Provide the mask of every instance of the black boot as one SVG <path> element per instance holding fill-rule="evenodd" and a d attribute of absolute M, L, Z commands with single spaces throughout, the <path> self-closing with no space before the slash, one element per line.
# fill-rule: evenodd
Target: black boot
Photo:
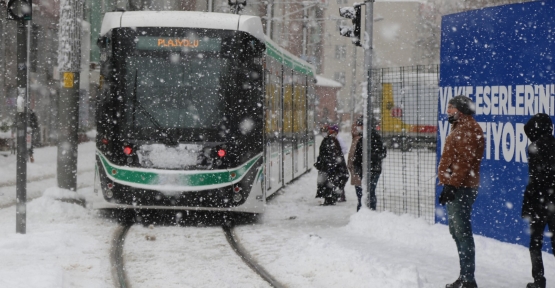
<path fill-rule="evenodd" d="M 457 279 L 454 283 L 450 284 L 448 284 L 444 287 L 449 288 L 477 288 L 477 285 L 475 281 L 466 281 L 459 279 Z"/>
<path fill-rule="evenodd" d="M 536 280 L 532 283 L 528 283 L 526 287 L 527 288 L 546 288 L 546 282 L 545 278 L 537 280 Z"/>

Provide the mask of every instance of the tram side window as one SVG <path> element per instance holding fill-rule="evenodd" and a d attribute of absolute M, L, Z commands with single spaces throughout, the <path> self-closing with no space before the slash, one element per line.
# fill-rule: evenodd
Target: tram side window
<path fill-rule="evenodd" d="M 306 76 L 298 72 L 293 72 L 295 73 L 294 80 L 294 109 L 293 107 L 294 127 L 293 132 L 297 134 L 298 137 L 304 137 L 307 131 L 306 118 Z"/>
<path fill-rule="evenodd" d="M 307 129 L 311 138 L 312 138 L 314 134 L 313 133 L 315 129 L 314 116 L 315 105 L 314 100 L 315 96 L 314 95 L 314 86 L 313 82 L 312 77 L 308 77 L 307 82 L 307 101 L 308 109 L 307 122 L 308 126 Z"/>
<path fill-rule="evenodd" d="M 273 128 L 273 124 L 272 120 L 273 116 L 273 94 L 274 84 L 271 80 L 272 68 L 271 69 L 270 59 L 268 59 L 266 64 L 268 64 L 265 70 L 265 112 L 264 110 L 265 116 L 265 131 L 266 135 L 271 135 Z"/>
<path fill-rule="evenodd" d="M 292 137 L 291 133 L 293 132 L 293 78 L 292 71 L 288 69 L 285 69 L 283 79 L 284 94 L 283 99 L 284 100 L 283 107 L 283 129 L 286 137 Z"/>

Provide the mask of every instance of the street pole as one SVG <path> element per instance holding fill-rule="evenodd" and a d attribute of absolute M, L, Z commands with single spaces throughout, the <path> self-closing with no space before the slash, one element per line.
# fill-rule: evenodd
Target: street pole
<path fill-rule="evenodd" d="M 302 38 L 302 57 L 303 55 L 305 61 L 307 61 L 308 60 L 306 55 L 307 47 L 307 41 L 308 17 L 308 10 L 306 2 L 303 2 L 303 31 Z"/>
<path fill-rule="evenodd" d="M 0 16 L 0 101 L 1 99 L 0 106 L 0 114 L 4 115 L 5 110 L 6 111 L 4 99 L 7 99 L 5 91 L 5 61 L 5 18 Z M 6 4 L 4 0 L 0 0 L 0 11 L 6 11 Z"/>
<path fill-rule="evenodd" d="M 356 82 L 357 84 L 356 78 L 356 74 L 357 56 L 356 58 L 357 52 L 357 46 L 354 46 L 353 59 L 352 77 L 351 96 L 351 114 L 350 116 L 351 126 L 354 122 L 354 113 L 356 100 Z"/>
<path fill-rule="evenodd" d="M 28 40 L 28 29 L 29 25 L 27 20 L 19 20 L 17 24 L 17 92 L 17 137 L 16 180 L 16 233 L 22 234 L 26 234 L 26 203 L 27 197 L 26 193 L 27 169 L 27 125 L 27 104 L 28 100 L 27 77 L 28 60 L 27 56 Z"/>
<path fill-rule="evenodd" d="M 367 92 L 365 120 L 366 134 L 363 140 L 363 149 L 364 159 L 366 159 L 366 166 L 364 164 L 367 190 L 370 191 L 371 183 L 371 171 L 370 167 L 372 150 L 371 152 L 372 131 L 374 123 L 373 122 L 373 109 L 371 87 L 372 89 L 371 78 L 372 61 L 373 51 L 372 43 L 373 33 L 373 6 L 374 0 L 365 1 L 366 12 L 365 25 L 365 30 L 366 36 L 363 45 L 365 52 L 364 71 L 366 72 L 367 88 Z M 370 209 L 370 197 L 368 197 L 367 205 Z"/>
<path fill-rule="evenodd" d="M 60 73 L 61 87 L 58 104 L 59 125 L 58 130 L 57 161 L 57 173 L 58 187 L 64 189 L 76 191 L 77 181 L 77 147 L 79 119 L 79 98 L 80 78 L 81 48 L 81 23 L 83 16 L 83 0 L 62 0 L 60 4 L 59 44 L 58 57 L 58 69 Z"/>
<path fill-rule="evenodd" d="M 273 10 L 273 0 L 269 0 L 267 1 L 267 5 L 266 24 L 266 36 L 272 39 L 271 33 L 271 29 L 273 13 L 272 8 Z"/>

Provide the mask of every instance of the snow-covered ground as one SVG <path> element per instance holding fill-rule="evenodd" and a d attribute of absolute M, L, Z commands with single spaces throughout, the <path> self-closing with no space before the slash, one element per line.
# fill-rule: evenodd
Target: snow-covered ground
<path fill-rule="evenodd" d="M 281 191 L 268 205 L 258 224 L 239 226 L 235 230 L 240 242 L 261 265 L 279 281 L 290 287 L 441 287 L 455 280 L 458 275 L 458 260 L 455 245 L 445 225 L 429 225 L 425 220 L 406 215 L 399 216 L 389 212 L 374 212 L 364 208 L 356 214 L 356 198 L 353 186 L 346 186 L 347 201 L 334 206 L 319 206 L 320 199 L 314 198 L 316 186 L 316 171 L 313 170 Z M 110 245 L 117 224 L 84 207 L 55 200 L 62 192 L 55 188 L 56 160 L 56 147 L 35 149 L 35 163 L 28 165 L 28 178 L 38 180 L 28 184 L 28 196 L 33 199 L 27 205 L 27 234 L 15 234 L 15 208 L 12 204 L 15 198 L 15 156 L 0 157 L 0 208 L 0 241 L 0 287 L 79 287 L 115 287 L 111 276 Z M 220 228 L 216 226 L 197 227 L 145 226 L 134 225 L 129 231 L 124 249 L 124 259 L 132 287 L 270 287 L 259 278 L 231 251 Z M 477 256 L 476 275 L 479 287 L 524 287 L 531 279 L 529 254 L 526 248 L 475 235 Z M 86 143 L 79 146 L 78 181 L 78 193 L 85 196 L 92 193 L 94 158 L 94 143 Z M 543 253 L 548 287 L 555 287 L 555 256 Z M 347 134 L 341 134 L 346 143 L 350 142 Z"/>

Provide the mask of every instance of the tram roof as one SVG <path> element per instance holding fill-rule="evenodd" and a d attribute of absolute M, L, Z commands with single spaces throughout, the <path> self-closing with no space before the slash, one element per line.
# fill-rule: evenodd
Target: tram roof
<path fill-rule="evenodd" d="M 273 58 L 277 61 L 297 72 L 311 76 L 314 76 L 314 72 L 315 70 L 314 66 L 303 60 L 295 56 L 288 51 L 280 47 L 266 36 L 265 40 L 266 42 L 266 53 L 269 57 Z"/>
<path fill-rule="evenodd" d="M 100 35 L 104 35 L 110 30 L 114 28 L 125 27 L 183 27 L 230 30 L 244 31 L 250 34 L 264 42 L 265 39 L 260 18 L 255 16 L 208 12 L 184 11 L 130 11 L 128 12 L 109 12 L 105 14 L 102 24 Z"/>
<path fill-rule="evenodd" d="M 105 14 L 102 24 L 100 35 L 105 35 L 110 30 L 114 28 L 125 27 L 184 27 L 243 31 L 252 35 L 266 44 L 266 54 L 270 57 L 297 72 L 311 76 L 314 76 L 315 69 L 312 65 L 297 57 L 281 47 L 264 35 L 260 18 L 255 16 L 208 12 L 186 11 L 129 11 L 127 12 L 109 12 Z"/>

